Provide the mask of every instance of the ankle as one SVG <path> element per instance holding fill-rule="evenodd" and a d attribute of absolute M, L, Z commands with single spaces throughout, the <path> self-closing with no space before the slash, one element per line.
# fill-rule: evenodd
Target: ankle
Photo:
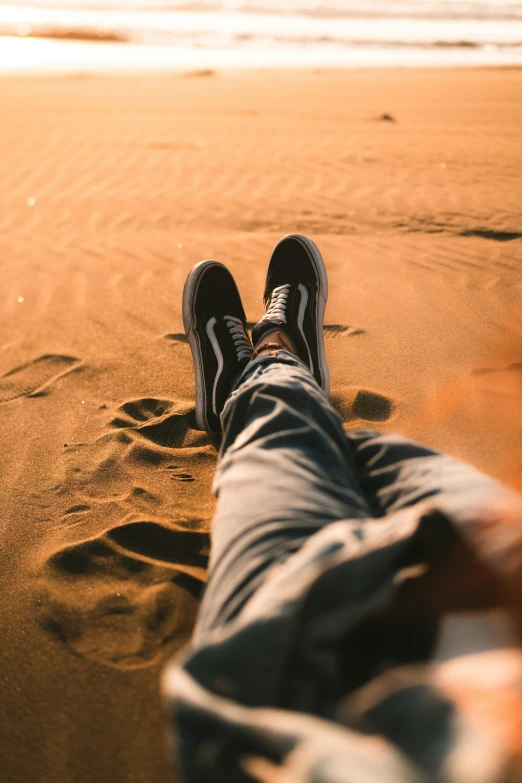
<path fill-rule="evenodd" d="M 269 355 L 274 353 L 278 350 L 285 350 L 295 355 L 296 355 L 295 347 L 291 339 L 287 333 L 282 330 L 275 330 L 269 332 L 262 337 L 256 345 L 252 355 L 252 359 L 256 358 L 261 355 Z"/>

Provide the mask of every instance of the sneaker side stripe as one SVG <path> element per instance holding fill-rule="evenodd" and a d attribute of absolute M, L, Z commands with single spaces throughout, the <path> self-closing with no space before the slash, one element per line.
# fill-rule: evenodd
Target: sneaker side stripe
<path fill-rule="evenodd" d="M 207 334 L 212 345 L 218 365 L 216 375 L 214 380 L 212 398 L 212 406 L 214 414 L 218 416 L 216 401 L 217 386 L 219 379 L 220 379 L 224 364 L 223 355 L 214 331 L 214 327 L 217 322 L 217 318 L 213 317 L 207 322 L 206 328 Z"/>
<path fill-rule="evenodd" d="M 297 325 L 301 334 L 307 349 L 308 355 L 309 367 L 313 373 L 315 368 L 314 368 L 308 343 L 305 336 L 303 328 L 304 318 L 305 312 L 309 297 L 308 291 L 304 285 L 300 283 L 298 286 L 298 290 L 300 291 L 301 297 L 298 313 L 297 321 Z"/>

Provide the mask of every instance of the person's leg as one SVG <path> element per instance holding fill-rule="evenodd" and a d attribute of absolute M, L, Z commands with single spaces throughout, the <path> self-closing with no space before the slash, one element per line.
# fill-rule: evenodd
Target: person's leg
<path fill-rule="evenodd" d="M 220 461 L 214 484 L 218 504 L 212 525 L 212 547 L 209 580 L 200 612 L 195 640 L 197 644 L 207 630 L 224 624 L 236 616 L 262 582 L 269 568 L 299 549 L 307 538 L 329 522 L 345 518 L 367 518 L 371 513 L 361 493 L 356 470 L 339 416 L 331 406 L 309 371 L 299 359 L 285 350 L 258 358 L 248 365 L 239 385 L 227 402 L 222 416 L 224 435 Z"/>
<path fill-rule="evenodd" d="M 183 314 L 196 369 L 197 420 L 206 430 L 222 424 L 224 437 L 214 488 L 219 500 L 212 526 L 212 542 L 209 578 L 193 642 L 199 644 L 205 633 L 234 619 L 259 587 L 269 569 L 299 549 L 306 539 L 327 523 L 344 518 L 366 518 L 370 512 L 360 492 L 356 472 L 339 417 L 325 397 L 330 383 L 323 342 L 323 322 L 328 286 L 325 266 L 317 247 L 301 235 L 290 235 L 277 244 L 269 265 L 264 295 L 265 315 L 252 331 L 257 353 L 270 351 L 248 364 L 248 349 L 243 308 L 231 273 L 215 262 L 203 262 L 190 273 L 184 293 Z M 242 378 L 225 405 L 236 375 Z"/>
<path fill-rule="evenodd" d="M 361 485 L 375 516 L 380 517 L 433 498 L 439 508 L 459 522 L 471 520 L 481 509 L 482 513 L 494 505 L 505 508 L 515 505 L 520 506 L 520 495 L 463 461 L 415 442 L 399 434 L 384 434 L 368 430 L 359 430 L 346 435 L 360 479 Z"/>
<path fill-rule="evenodd" d="M 366 430 L 361 430 L 347 435 L 363 491 L 375 517 L 383 517 L 408 507 L 429 503 L 451 521 L 468 550 L 474 552 L 476 571 L 476 584 L 473 595 L 480 596 L 479 583 L 483 584 L 483 591 L 489 592 L 490 579 L 487 574 L 500 576 L 503 583 L 512 585 L 511 591 L 519 594 L 522 573 L 518 559 L 512 553 L 518 551 L 522 516 L 522 499 L 519 494 L 464 462 L 453 457 L 418 444 L 400 435 L 386 435 Z M 454 564 L 446 561 L 448 597 L 456 598 L 451 586 L 454 582 L 451 575 Z"/>

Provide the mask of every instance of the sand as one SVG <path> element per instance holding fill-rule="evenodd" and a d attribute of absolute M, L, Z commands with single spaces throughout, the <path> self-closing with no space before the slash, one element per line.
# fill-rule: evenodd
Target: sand
<path fill-rule="evenodd" d="M 112 78 L 25 78 L 0 80 L 0 193 L 1 325 L 0 336 L 1 526 L 0 563 L 0 770 L 5 783 L 167 782 L 169 771 L 157 681 L 166 659 L 187 643 L 204 579 L 216 452 L 206 435 L 193 429 L 193 380 L 191 356 L 183 334 L 180 301 L 185 276 L 194 263 L 209 256 L 226 262 L 236 276 L 250 321 L 259 318 L 266 265 L 273 245 L 285 232 L 300 231 L 314 238 L 325 256 L 331 282 L 326 331 L 333 397 L 348 428 L 360 426 L 399 431 L 448 450 L 515 486 L 522 486 L 522 298 L 522 70 L 498 70 L 241 73 Z"/>

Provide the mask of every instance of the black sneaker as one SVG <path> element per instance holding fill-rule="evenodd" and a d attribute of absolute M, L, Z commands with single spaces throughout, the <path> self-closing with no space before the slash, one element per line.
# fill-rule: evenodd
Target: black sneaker
<path fill-rule="evenodd" d="M 220 415 L 233 384 L 252 356 L 252 345 L 246 331 L 245 315 L 241 300 L 234 278 L 225 266 L 218 261 L 202 261 L 194 267 L 189 274 L 183 290 L 183 323 L 191 349 L 195 368 L 196 394 L 195 414 L 197 427 L 208 432 L 221 432 Z"/>
<path fill-rule="evenodd" d="M 264 317 L 254 328 L 251 336 L 255 346 L 263 336 L 275 329 L 281 329 L 289 335 L 294 344 L 297 356 L 307 364 L 321 388 L 328 394 L 329 390 L 329 372 L 326 360 L 323 337 L 323 321 L 328 292 L 328 283 L 325 265 L 318 248 L 310 239 L 298 234 L 285 236 L 278 244 L 273 251 L 268 270 L 264 298 L 266 310 Z"/>

